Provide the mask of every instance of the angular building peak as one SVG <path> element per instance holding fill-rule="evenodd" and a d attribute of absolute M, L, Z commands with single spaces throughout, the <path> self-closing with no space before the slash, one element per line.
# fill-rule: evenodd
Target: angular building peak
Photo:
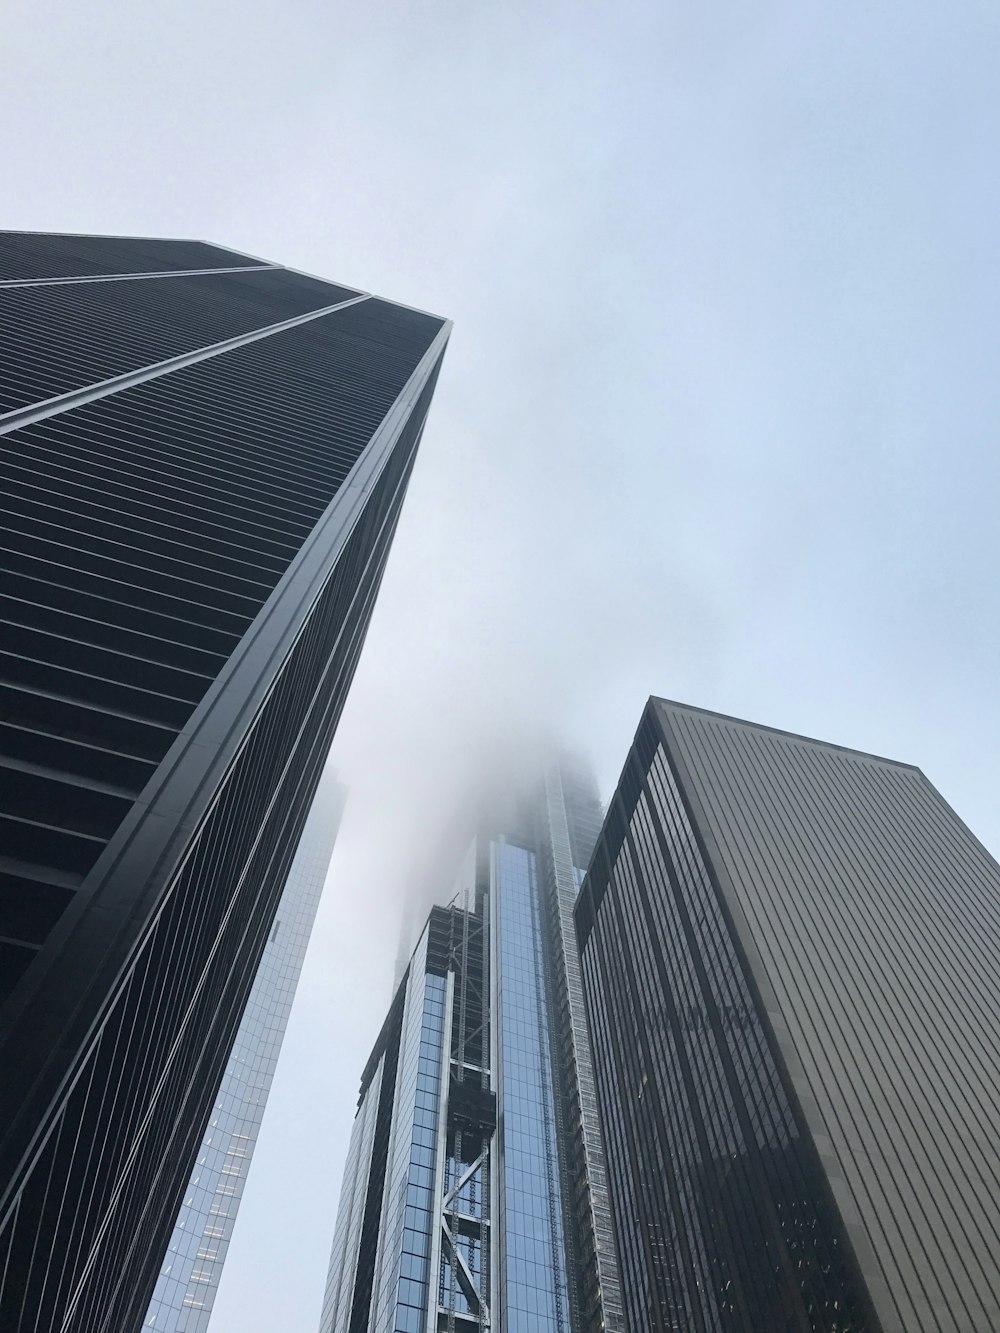
<path fill-rule="evenodd" d="M 915 765 L 888 757 L 820 740 L 816 738 L 750 721 L 737 717 L 656 696 L 650 696 L 647 707 L 658 711 L 667 724 L 673 718 L 682 723 L 687 717 L 693 722 L 701 717 L 708 724 L 714 721 L 719 726 L 730 725 L 737 728 L 744 728 L 756 733 L 767 733 L 787 740 L 821 748 L 825 751 L 833 751 L 900 768 L 908 768 L 920 771 Z"/>

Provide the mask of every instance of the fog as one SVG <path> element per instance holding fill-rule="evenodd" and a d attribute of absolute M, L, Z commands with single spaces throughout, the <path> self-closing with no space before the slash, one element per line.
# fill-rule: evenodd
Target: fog
<path fill-rule="evenodd" d="M 6 20 L 4 226 L 201 236 L 441 313 L 456 323 L 384 583 L 331 759 L 351 793 L 211 1333 L 315 1329 L 358 1078 L 387 1004 L 405 894 L 428 895 L 427 869 L 483 781 L 513 778 L 546 741 L 559 738 L 590 753 L 605 799 L 611 794 L 646 697 L 652 692 L 918 763 L 994 852 L 1000 849 L 994 778 L 1000 735 L 997 695 L 998 270 L 997 67 L 1000 13 L 993 3 L 682 3 L 392 2 L 136 6 L 86 0 L 70 8 L 15 0 Z"/>

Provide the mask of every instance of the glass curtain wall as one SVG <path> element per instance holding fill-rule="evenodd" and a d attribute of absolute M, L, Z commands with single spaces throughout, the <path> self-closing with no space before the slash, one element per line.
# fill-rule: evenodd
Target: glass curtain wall
<path fill-rule="evenodd" d="M 330 773 L 322 779 L 284 888 L 281 901 L 164 1259 L 143 1326 L 158 1333 L 205 1333 L 229 1246 L 343 810 L 346 792 Z"/>

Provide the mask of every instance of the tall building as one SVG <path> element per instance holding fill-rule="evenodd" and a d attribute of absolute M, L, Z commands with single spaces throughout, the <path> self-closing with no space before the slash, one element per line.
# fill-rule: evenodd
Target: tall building
<path fill-rule="evenodd" d="M 0 1328 L 119 1333 L 141 1323 L 360 651 L 450 329 L 441 319 L 201 242 L 0 233 L 0 476 L 0 702 Z"/>
<path fill-rule="evenodd" d="M 466 1333 L 490 1329 L 498 1333 L 619 1333 L 624 1329 L 571 911 L 601 817 L 590 774 L 568 758 L 550 765 L 540 786 L 511 816 L 477 838 L 464 863 L 451 905 L 432 909 L 364 1073 L 344 1178 L 321 1325 L 322 1333 Z"/>
<path fill-rule="evenodd" d="M 160 1333 L 206 1333 L 257 1139 L 340 822 L 346 791 L 328 768 L 320 782 L 290 870 L 220 1088 L 217 1093 L 143 1325 Z"/>
<path fill-rule="evenodd" d="M 1000 983 L 1000 868 L 915 767 L 653 698 L 645 710 L 579 900 L 577 919 L 629 1329 L 796 1333 L 979 1333 L 1000 1328 Z"/>

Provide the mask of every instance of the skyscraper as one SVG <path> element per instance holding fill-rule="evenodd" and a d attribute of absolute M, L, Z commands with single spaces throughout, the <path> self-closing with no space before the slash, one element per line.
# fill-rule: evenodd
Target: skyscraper
<path fill-rule="evenodd" d="M 570 913 L 601 817 L 593 782 L 579 764 L 565 759 L 551 765 L 533 796 L 476 840 L 463 865 L 451 905 L 432 909 L 364 1073 L 342 1190 L 321 1327 L 322 1333 L 430 1333 L 491 1329 L 503 1333 L 622 1333 L 621 1308 L 590 1059 Z"/>
<path fill-rule="evenodd" d="M 918 769 L 911 766 L 653 698 L 643 716 L 576 909 L 629 1328 L 655 1330 L 773 1330 L 778 1333 L 976 1333 L 1000 1327 L 1000 1203 L 997 1125 L 1000 1121 L 1000 869 Z"/>
<path fill-rule="evenodd" d="M 209 1118 L 143 1325 L 160 1333 L 204 1333 L 208 1325 L 248 1173 L 343 810 L 345 791 L 329 769 L 321 780 L 299 843 L 226 1069 Z"/>
<path fill-rule="evenodd" d="M 2 233 L 0 240 L 2 552 L 0 683 L 0 995 L 0 1325 L 7 1329 L 118 1331 L 140 1324 L 360 651 L 448 336 L 444 320 L 200 242 Z"/>

